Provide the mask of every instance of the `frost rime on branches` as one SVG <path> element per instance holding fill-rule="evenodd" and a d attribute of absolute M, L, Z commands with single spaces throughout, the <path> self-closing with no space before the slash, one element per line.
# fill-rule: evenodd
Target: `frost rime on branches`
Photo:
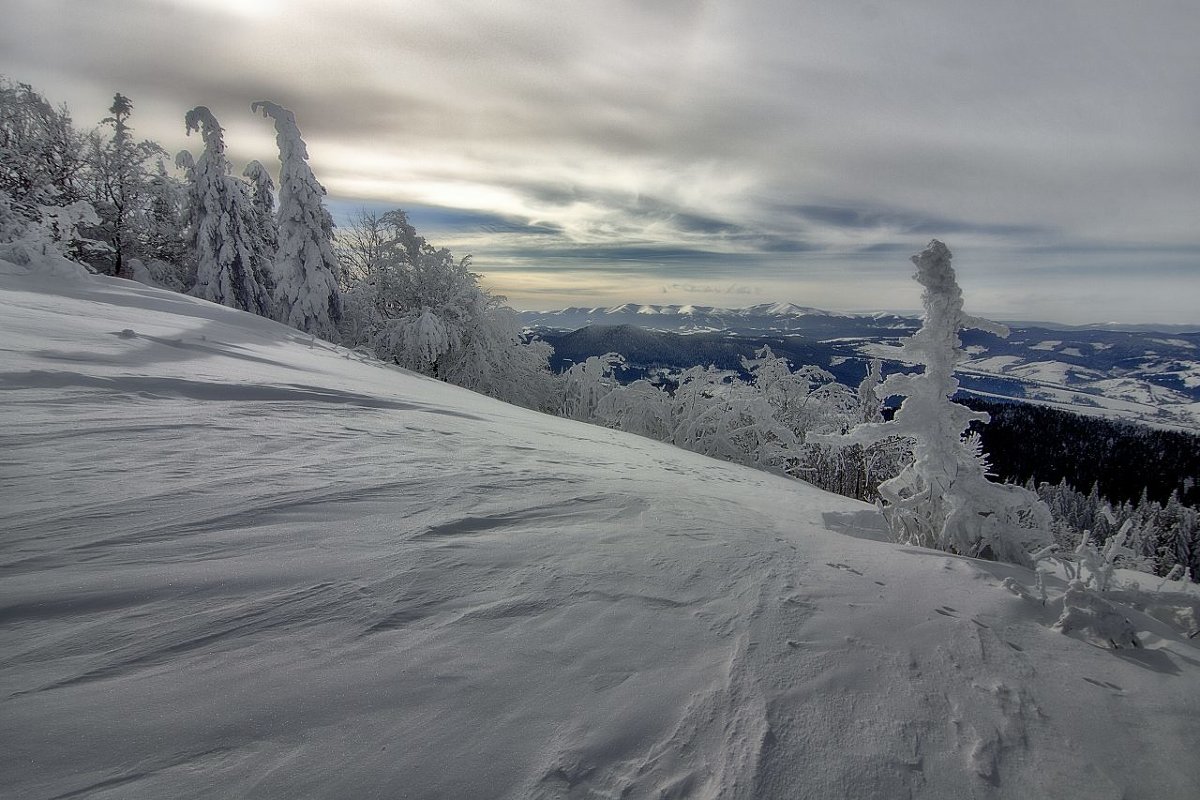
<path fill-rule="evenodd" d="M 898 541 L 970 555 L 1028 564 L 1030 550 L 1048 541 L 1049 511 L 1029 490 L 987 481 L 987 462 L 976 436 L 965 434 L 971 421 L 988 422 L 989 414 L 972 411 L 950 400 L 959 386 L 953 370 L 966 357 L 957 331 L 971 327 L 1007 337 L 1007 327 L 963 313 L 962 292 L 956 281 L 948 247 L 934 239 L 925 250 L 911 259 L 918 269 L 914 277 L 923 287 L 924 320 L 921 330 L 902 342 L 900 359 L 925 366 L 920 374 L 892 374 L 874 389 L 880 400 L 897 394 L 905 397 L 892 422 L 865 423 L 841 437 L 825 437 L 831 444 L 868 446 L 891 436 L 904 436 L 912 442 L 913 462 L 895 477 L 879 485 L 884 515 Z"/>
<path fill-rule="evenodd" d="M 336 277 L 339 266 L 332 247 L 333 221 L 322 200 L 326 190 L 317 180 L 307 162 L 308 153 L 291 111 L 270 101 L 257 101 L 250 108 L 274 119 L 281 164 L 278 200 L 278 249 L 276 257 L 276 297 L 280 321 L 306 332 L 329 339 L 336 339 L 341 315 L 340 295 Z"/>
<path fill-rule="evenodd" d="M 525 341 L 515 314 L 479 284 L 479 275 L 470 271 L 470 256 L 455 261 L 448 249 L 431 246 L 409 223 L 404 211 L 396 210 L 379 216 L 364 212 L 338 241 L 349 285 L 344 296 L 343 329 L 348 343 L 370 347 L 376 355 L 402 366 L 521 406 L 549 410 L 557 405 L 557 382 L 547 367 L 550 347 L 539 341 Z"/>
<path fill-rule="evenodd" d="M 187 132 L 200 131 L 206 149 L 196 162 L 181 153 L 180 162 L 186 167 L 189 180 L 186 214 L 197 268 L 195 285 L 191 291 L 194 296 L 261 315 L 269 315 L 271 308 L 270 252 L 260 228 L 257 215 L 244 183 L 230 175 L 230 166 L 225 154 L 223 130 L 207 107 L 199 106 L 187 112 L 185 120 Z"/>

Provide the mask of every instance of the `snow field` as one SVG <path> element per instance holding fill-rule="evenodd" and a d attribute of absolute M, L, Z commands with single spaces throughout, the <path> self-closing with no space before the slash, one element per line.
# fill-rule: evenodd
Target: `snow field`
<path fill-rule="evenodd" d="M 309 797 L 1194 798 L 1200 785 L 1200 648 L 1171 614 L 1128 612 L 1146 647 L 1136 651 L 1105 650 L 1050 630 L 1061 608 L 1014 594 L 1003 582 L 1033 591 L 1028 570 L 884 543 L 875 509 L 789 480 L 708 459 L 642 438 L 530 412 L 368 360 L 261 318 L 112 278 L 42 279 L 9 265 L 0 274 L 0 686 L 0 795 L 26 798 Z"/>

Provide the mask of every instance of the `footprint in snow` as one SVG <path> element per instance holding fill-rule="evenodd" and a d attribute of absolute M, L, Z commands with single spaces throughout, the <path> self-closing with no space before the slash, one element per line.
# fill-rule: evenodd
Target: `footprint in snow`
<path fill-rule="evenodd" d="M 857 575 L 862 576 L 864 573 L 843 563 L 839 563 L 827 562 L 827 566 L 837 569 L 840 569 Z"/>
<path fill-rule="evenodd" d="M 948 606 L 944 606 L 935 610 L 936 612 L 944 616 L 957 618 L 956 610 Z"/>
<path fill-rule="evenodd" d="M 1123 691 L 1122 687 L 1110 682 L 1104 681 L 1100 681 L 1087 677 L 1083 677 L 1082 679 L 1087 682 L 1100 688 L 1105 688 L 1117 691 Z"/>

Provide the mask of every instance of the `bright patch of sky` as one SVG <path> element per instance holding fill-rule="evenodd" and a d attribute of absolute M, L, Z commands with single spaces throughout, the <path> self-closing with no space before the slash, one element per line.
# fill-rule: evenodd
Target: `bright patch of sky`
<path fill-rule="evenodd" d="M 1200 5 L 1193 0 L 1152 2 L 966 3 L 942 0 L 898 4 L 775 0 L 577 1 L 218 2 L 214 0 L 4 0 L 0 71 L 68 104 L 81 126 L 99 121 L 116 90 L 134 99 L 136 132 L 174 149 L 199 147 L 183 135 L 182 113 L 198 103 L 210 106 L 224 126 L 233 159 L 273 161 L 273 132 L 248 106 L 266 97 L 294 110 L 337 217 L 344 222 L 357 207 L 405 207 L 430 240 L 473 258 L 490 286 L 521 308 L 635 302 L 737 305 L 781 300 L 834 309 L 913 308 L 920 304 L 907 257 L 935 236 L 949 242 L 971 310 L 1015 318 L 1200 323 L 1200 111 L 1194 87 L 1200 86 Z"/>

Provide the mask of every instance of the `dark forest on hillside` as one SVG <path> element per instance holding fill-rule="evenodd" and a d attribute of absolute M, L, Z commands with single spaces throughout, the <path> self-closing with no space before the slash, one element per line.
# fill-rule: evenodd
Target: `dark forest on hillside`
<path fill-rule="evenodd" d="M 1032 404 L 995 402 L 971 396 L 959 400 L 972 409 L 986 411 L 993 417 L 988 425 L 978 427 L 995 473 L 1003 480 L 1022 484 L 1031 478 L 1036 482 L 1058 483 L 1063 480 L 1083 493 L 1098 485 L 1100 494 L 1114 502 L 1137 502 L 1145 490 L 1148 499 L 1164 504 L 1175 491 L 1184 505 L 1200 505 L 1200 487 L 1196 486 L 1200 470 L 1200 437 L 1188 433 L 1155 429 L 1133 423 L 1075 414 Z"/>

